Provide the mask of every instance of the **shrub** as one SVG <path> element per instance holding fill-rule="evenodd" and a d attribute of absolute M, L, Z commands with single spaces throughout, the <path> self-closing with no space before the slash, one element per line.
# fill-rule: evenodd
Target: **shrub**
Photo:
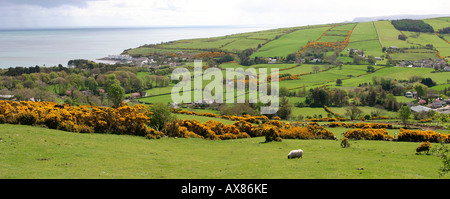
<path fill-rule="evenodd" d="M 342 148 L 346 148 L 350 147 L 350 142 L 349 142 L 347 137 L 345 137 L 341 139 L 341 141 L 340 145 Z"/>
<path fill-rule="evenodd" d="M 147 128 L 145 137 L 148 139 L 158 139 L 162 137 L 164 137 L 164 133 L 163 133 L 159 131 L 154 130 L 156 129 L 151 128 Z"/>
<path fill-rule="evenodd" d="M 19 112 L 15 117 L 15 121 L 17 124 L 26 125 L 32 125 L 36 123 L 37 119 L 37 115 L 29 111 L 21 111 L 23 112 Z"/>
<path fill-rule="evenodd" d="M 335 139 L 335 138 L 334 134 L 330 131 L 321 126 L 320 127 L 317 123 L 311 122 L 310 124 L 305 127 L 303 127 L 296 125 L 291 126 L 293 127 L 282 129 L 280 131 L 280 137 L 284 139 Z"/>
<path fill-rule="evenodd" d="M 425 141 L 427 142 L 422 142 L 416 149 L 417 154 L 420 154 L 422 152 L 426 152 L 424 153 L 428 155 L 430 151 L 431 147 L 431 145 L 429 141 Z"/>
<path fill-rule="evenodd" d="M 150 118 L 149 126 L 159 131 L 163 130 L 166 124 L 173 120 L 175 118 L 173 117 L 171 108 L 167 105 L 161 102 L 159 102 L 154 104 L 154 105 L 150 107 L 149 114 L 148 116 L 152 118 Z"/>
<path fill-rule="evenodd" d="M 419 142 L 425 142 L 427 141 L 437 143 L 438 143 L 441 139 L 444 143 L 449 141 L 449 135 L 447 134 L 442 134 L 429 130 L 426 131 L 418 130 L 401 129 L 401 130 L 398 136 L 398 140 L 400 141 Z"/>
<path fill-rule="evenodd" d="M 59 105 L 53 102 L 30 102 L 32 101 L 22 102 L 6 101 L 0 100 L 0 113 L 3 117 L 5 122 L 17 124 L 32 125 L 44 125 L 52 129 L 57 129 L 74 132 L 89 133 L 93 132 L 106 133 L 127 134 L 145 136 L 147 128 L 146 125 L 149 119 L 146 115 L 146 111 L 143 105 L 130 106 L 126 105 L 116 109 L 109 107 L 99 107 L 86 105 L 82 106 Z"/>
<path fill-rule="evenodd" d="M 265 137 L 265 142 L 278 141 L 282 141 L 281 137 L 280 136 L 279 128 L 275 127 L 277 126 L 269 125 L 264 125 L 263 129 L 263 133 L 262 133 Z"/>
<path fill-rule="evenodd" d="M 331 122 L 329 125 L 329 127 L 337 127 L 354 128 L 369 128 L 378 129 L 383 128 L 392 129 L 393 127 L 393 125 L 392 124 L 380 123 L 347 123 L 335 122 Z"/>
<path fill-rule="evenodd" d="M 344 133 L 344 136 L 349 139 L 353 139 L 360 140 L 358 139 L 371 140 L 381 140 L 392 139 L 392 136 L 389 136 L 387 131 L 384 130 L 386 129 L 376 129 L 368 128 L 365 128 L 361 129 L 351 129 Z"/>
<path fill-rule="evenodd" d="M 407 36 L 403 34 L 399 34 L 401 35 L 398 35 L 398 39 L 401 40 L 405 41 L 407 38 Z"/>
<path fill-rule="evenodd" d="M 439 155 L 443 164 L 440 168 L 440 176 L 442 176 L 446 174 L 450 171 L 450 160 L 449 151 L 447 145 L 441 140 L 439 140 L 440 145 L 439 145 L 435 148 L 432 149 L 432 151 L 438 153 L 438 157 Z"/>
<path fill-rule="evenodd" d="M 61 122 L 61 118 L 59 114 L 51 113 L 50 113 L 45 116 L 44 123 L 48 128 L 53 129 L 57 129 Z"/>
<path fill-rule="evenodd" d="M 6 123 L 6 117 L 4 115 L 0 115 L 0 124 L 5 123 Z"/>

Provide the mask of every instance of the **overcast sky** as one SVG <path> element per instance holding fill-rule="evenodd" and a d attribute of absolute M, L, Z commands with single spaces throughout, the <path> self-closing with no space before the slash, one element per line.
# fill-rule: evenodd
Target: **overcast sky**
<path fill-rule="evenodd" d="M 104 27 L 171 26 L 252 25 L 265 25 L 292 26 L 350 21 L 357 17 L 365 17 L 407 14 L 446 14 L 450 15 L 450 0 L 375 0 L 371 1 L 355 0 L 237 0 L 110 0 L 0 0 L 0 29 L 31 28 Z"/>

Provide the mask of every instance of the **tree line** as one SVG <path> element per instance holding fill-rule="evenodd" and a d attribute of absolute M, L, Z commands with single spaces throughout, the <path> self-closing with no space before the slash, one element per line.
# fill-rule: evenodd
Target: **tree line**
<path fill-rule="evenodd" d="M 428 24 L 421 20 L 403 19 L 399 20 L 392 20 L 391 22 L 394 27 L 399 30 L 404 31 L 423 32 L 427 32 L 434 33 L 434 31 L 433 27 L 429 24 Z"/>
<path fill-rule="evenodd" d="M 71 67 L 63 67 L 62 65 L 50 67 L 17 67 L 0 70 L 0 94 L 9 95 L 15 95 L 18 100 L 28 100 L 31 98 L 44 101 L 52 101 L 56 102 L 61 96 L 69 96 L 68 100 L 64 97 L 62 99 L 71 104 L 88 104 L 107 105 L 110 103 L 106 99 L 106 94 L 114 83 L 118 83 L 119 86 L 123 88 L 125 93 L 139 92 L 156 87 L 164 87 L 169 86 L 170 79 L 164 75 L 171 72 L 167 69 L 157 70 L 163 74 L 149 74 L 138 76 L 138 72 L 144 69 L 138 67 L 122 64 L 109 65 L 85 60 L 72 60 L 68 62 Z"/>

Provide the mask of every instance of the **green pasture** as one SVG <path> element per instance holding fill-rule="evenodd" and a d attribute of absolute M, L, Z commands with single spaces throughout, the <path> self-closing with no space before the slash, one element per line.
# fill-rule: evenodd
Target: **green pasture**
<path fill-rule="evenodd" d="M 319 42 L 333 42 L 344 41 L 346 37 L 344 36 L 339 36 L 329 35 L 325 35 L 323 36 L 318 40 L 316 41 Z"/>
<path fill-rule="evenodd" d="M 350 24 L 340 24 L 337 26 L 331 29 L 332 30 L 340 30 L 349 31 L 353 29 L 353 27 L 357 24 L 353 23 L 348 23 Z"/>
<path fill-rule="evenodd" d="M 394 60 L 411 60 L 416 61 L 421 60 L 438 59 L 438 56 L 435 54 L 437 53 L 394 53 L 389 56 Z"/>
<path fill-rule="evenodd" d="M 424 22 L 430 24 L 433 28 L 436 32 L 437 31 L 444 28 L 449 27 L 450 27 L 450 17 L 441 17 L 437 18 L 423 19 Z"/>
<path fill-rule="evenodd" d="M 289 54 L 294 53 L 298 51 L 305 45 L 310 41 L 313 41 L 319 38 L 329 27 L 312 27 L 314 28 L 303 29 L 297 30 L 288 34 L 286 34 L 277 39 L 270 42 L 264 45 L 256 52 L 251 55 L 251 57 L 271 57 L 280 56 L 285 57 Z"/>
<path fill-rule="evenodd" d="M 449 175 L 439 177 L 439 169 L 442 164 L 440 158 L 435 155 L 415 155 L 415 149 L 420 143 L 408 142 L 374 141 L 350 140 L 351 148 L 341 148 L 338 140 L 300 140 L 284 139 L 280 142 L 264 143 L 264 137 L 244 139 L 216 141 L 199 139 L 171 138 L 164 138 L 156 140 L 149 140 L 142 137 L 108 134 L 80 134 L 37 127 L 1 124 L 0 159 L 0 178 L 6 179 L 145 179 L 275 179 L 432 179 L 449 178 Z M 287 159 L 288 151 L 299 148 L 304 149 L 303 159 Z M 339 138 L 347 129 L 342 128 L 329 128 Z"/>
<path fill-rule="evenodd" d="M 434 48 L 440 52 L 441 56 L 446 57 L 450 57 L 450 44 L 438 37 L 436 34 L 432 33 L 419 33 L 407 31 L 404 31 L 404 34 L 408 37 L 407 41 L 414 44 L 419 44 L 423 46 L 425 46 L 428 44 L 432 44 Z"/>
<path fill-rule="evenodd" d="M 395 29 L 395 28 L 391 23 L 390 21 L 375 21 L 375 26 L 382 43 L 382 47 L 386 47 L 387 48 L 391 46 L 396 46 L 401 48 L 404 47 L 408 48 L 412 46 L 416 46 L 416 45 L 409 43 L 406 42 L 408 41 L 399 40 L 398 37 L 401 33 L 399 30 Z"/>
<path fill-rule="evenodd" d="M 357 49 L 364 50 L 365 54 L 374 56 L 375 57 L 380 57 L 385 54 L 382 52 L 382 48 L 378 40 L 378 36 L 377 36 L 373 22 L 362 22 L 357 24 L 357 25 L 353 31 L 350 38 L 350 44 L 346 47 L 349 49 L 353 48 Z M 346 52 L 348 55 L 348 51 L 343 51 Z"/>

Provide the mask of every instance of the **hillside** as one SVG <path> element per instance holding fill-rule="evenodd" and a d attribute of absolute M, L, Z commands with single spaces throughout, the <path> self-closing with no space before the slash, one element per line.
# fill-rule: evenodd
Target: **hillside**
<path fill-rule="evenodd" d="M 179 53 L 180 51 L 198 53 L 198 52 L 216 50 L 230 52 L 239 52 L 246 49 L 256 49 L 251 57 L 285 57 L 289 54 L 293 53 L 297 53 L 310 42 L 344 42 L 348 33 L 350 35 L 348 48 L 355 47 L 360 47 L 356 49 L 365 51 L 366 56 L 380 56 L 384 54 L 381 48 L 393 46 L 418 49 L 425 49 L 426 44 L 431 44 L 435 47 L 433 55 L 439 52 L 443 58 L 449 58 L 450 54 L 446 35 L 442 35 L 442 38 L 435 34 L 431 33 L 423 33 L 416 36 L 409 37 L 405 40 L 401 40 L 397 39 L 398 35 L 403 33 L 399 30 L 395 29 L 389 21 L 363 22 L 319 25 L 287 28 L 278 29 L 231 35 L 220 37 L 198 39 L 182 40 L 153 45 L 147 45 L 126 51 L 126 53 L 135 56 L 142 56 L 149 55 L 153 52 L 164 53 Z M 423 19 L 425 23 L 430 25 L 437 31 L 450 26 L 449 17 Z M 338 55 L 344 50 L 340 47 L 334 47 L 334 51 L 338 50 Z M 339 58 L 345 62 L 348 60 L 345 56 Z M 379 39 L 378 45 L 374 42 L 374 39 Z M 389 51 L 385 56 L 390 55 Z"/>
<path fill-rule="evenodd" d="M 158 44 L 148 44 L 124 51 L 126 61 L 112 65 L 84 60 L 70 60 L 70 67 L 18 67 L 1 70 L 0 121 L 0 149 L 2 153 L 0 164 L 0 178 L 275 178 L 439 178 L 439 169 L 442 162 L 438 155 L 416 155 L 416 147 L 430 143 L 434 147 L 440 147 L 439 140 L 450 144 L 450 79 L 448 63 L 450 52 L 448 28 L 450 17 L 423 19 L 420 23 L 405 21 L 407 30 L 398 30 L 391 21 L 382 21 L 329 24 L 284 28 L 209 38 L 179 40 Z M 279 88 L 269 89 L 270 93 L 278 93 L 280 97 L 279 110 L 273 114 L 262 113 L 262 107 L 273 104 L 262 100 L 261 90 L 252 86 L 268 80 L 273 85 L 279 84 Z M 175 105 L 172 90 L 182 80 L 171 77 L 179 74 L 188 79 L 179 98 L 186 97 L 184 102 Z M 306 154 L 302 160 L 286 160 L 288 151 L 302 147 Z M 415 24 L 429 24 L 436 32 L 416 32 Z M 226 92 L 226 85 L 244 85 L 242 90 Z M 212 103 L 209 97 L 223 94 L 224 103 Z M 226 69 L 244 69 L 248 73 L 241 79 L 234 77 L 239 72 Z M 234 78 L 229 82 L 219 78 L 232 74 Z M 348 139 L 352 147 L 340 146 Z M 195 61 L 202 59 L 201 71 Z M 207 88 L 209 92 L 199 93 Z M 259 97 L 257 102 L 250 100 Z"/>
<path fill-rule="evenodd" d="M 80 134 L 37 127 L 4 124 L 0 124 L 0 148 L 2 152 L 0 167 L 0 179 L 122 179 L 139 179 L 143 178 L 158 179 L 297 179 L 341 179 L 345 178 L 358 179 L 414 179 L 418 178 L 433 179 L 439 178 L 438 169 L 441 164 L 438 156 L 414 155 L 417 143 L 404 142 L 363 141 L 352 142 L 352 148 L 341 148 L 338 141 L 330 140 L 284 140 L 280 142 L 264 143 L 264 138 L 257 138 L 221 141 L 214 141 L 198 139 L 184 139 L 166 138 L 158 140 L 149 140 L 142 137 L 105 134 Z M 289 160 L 285 157 L 289 151 L 300 146 L 305 152 L 304 158 L 300 160 Z"/>
<path fill-rule="evenodd" d="M 431 88 L 438 93 L 450 86 L 450 78 L 446 78 L 445 68 L 450 57 L 450 45 L 447 40 L 450 36 L 446 34 L 405 31 L 397 30 L 390 21 L 374 21 L 353 23 L 331 24 L 286 28 L 232 35 L 220 37 L 174 41 L 160 44 L 147 45 L 123 52 L 135 56 L 144 56 L 154 59 L 166 55 L 173 60 L 186 60 L 179 63 L 180 67 L 193 67 L 189 60 L 202 58 L 204 66 L 211 66 L 215 65 L 223 69 L 243 67 L 264 68 L 278 67 L 280 74 L 290 78 L 280 82 L 280 87 L 285 87 L 292 93 L 319 87 L 351 89 L 369 83 L 376 77 L 383 77 L 398 81 L 404 81 L 416 76 L 421 78 L 430 77 L 439 85 Z M 149 89 L 146 93 L 157 96 L 138 99 L 140 102 L 151 103 L 159 101 L 170 102 L 170 86 L 166 89 Z M 442 17 L 422 20 L 437 31 L 450 26 L 449 17 Z M 233 61 L 225 63 L 221 58 L 228 53 L 234 57 Z M 375 65 L 375 71 L 368 73 L 367 65 Z M 402 88 L 411 88 L 413 82 L 409 84 L 402 83 Z M 342 86 L 336 86 L 336 80 L 342 80 Z M 405 35 L 408 39 L 400 40 L 398 35 Z M 313 72 L 314 66 L 319 66 L 319 72 Z M 391 66 L 404 66 L 405 68 L 391 68 Z M 139 75 L 150 74 L 143 72 Z M 405 66 L 415 66 L 409 68 Z"/>

